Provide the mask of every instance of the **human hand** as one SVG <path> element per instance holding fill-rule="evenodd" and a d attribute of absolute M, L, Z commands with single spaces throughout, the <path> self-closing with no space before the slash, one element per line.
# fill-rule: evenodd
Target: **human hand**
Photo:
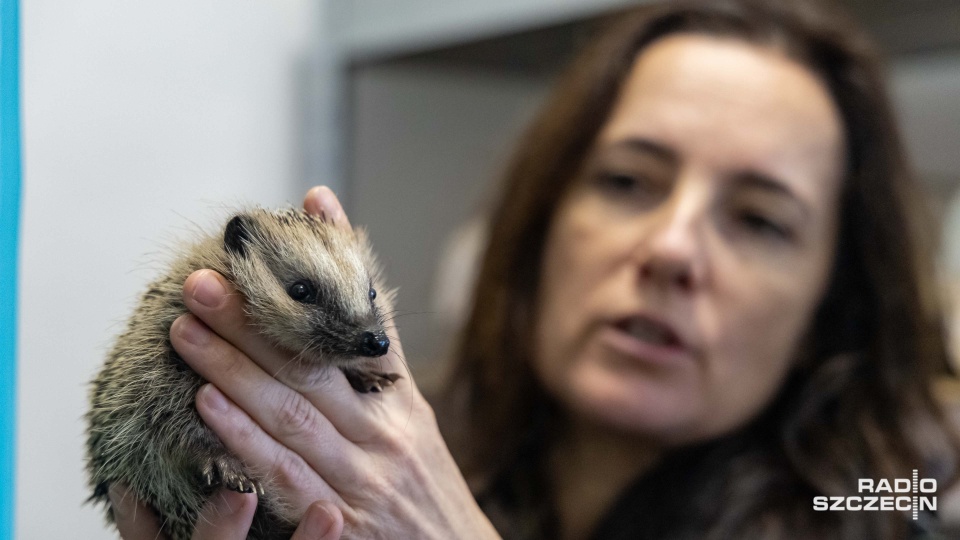
<path fill-rule="evenodd" d="M 211 498 L 201 513 L 192 536 L 193 540 L 241 540 L 246 538 L 257 504 L 255 494 L 242 494 L 228 490 L 223 490 Z M 116 526 L 124 540 L 164 540 L 157 517 L 150 508 L 138 500 L 124 486 L 114 485 L 108 490 Z M 338 508 L 329 501 L 317 501 L 308 507 L 291 540 L 336 540 L 340 538 L 343 527 L 343 518 Z"/>
<path fill-rule="evenodd" d="M 399 339 L 392 334 L 390 352 L 381 359 L 380 371 L 403 375 L 394 385 L 377 394 L 355 393 L 340 370 L 332 368 L 303 370 L 293 367 L 291 354 L 277 349 L 251 329 L 243 310 L 243 299 L 223 277 L 208 269 L 193 273 L 184 284 L 184 301 L 192 314 L 177 319 L 170 332 L 173 346 L 187 363 L 209 383 L 197 393 L 197 409 L 206 423 L 216 432 L 228 449 L 252 469 L 259 471 L 284 495 L 293 517 L 301 516 L 315 500 L 331 501 L 342 514 L 344 538 L 495 538 L 497 533 L 477 505 L 439 433 L 434 413 L 418 390 L 403 363 Z M 351 227 L 336 197 L 328 188 L 313 188 L 303 203 L 308 212 L 324 216 L 340 227 Z"/>

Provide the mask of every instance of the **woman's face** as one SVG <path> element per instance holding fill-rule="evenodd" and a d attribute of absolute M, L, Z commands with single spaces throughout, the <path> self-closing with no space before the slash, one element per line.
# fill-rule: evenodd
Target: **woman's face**
<path fill-rule="evenodd" d="M 728 38 L 681 33 L 655 42 L 639 55 L 581 173 L 558 208 L 546 243 L 537 315 L 536 372 L 547 388 L 575 417 L 649 437 L 665 444 L 689 442 L 725 433 L 755 417 L 780 388 L 828 282 L 835 247 L 839 191 L 845 158 L 842 123 L 825 86 L 806 68 L 775 51 Z"/>

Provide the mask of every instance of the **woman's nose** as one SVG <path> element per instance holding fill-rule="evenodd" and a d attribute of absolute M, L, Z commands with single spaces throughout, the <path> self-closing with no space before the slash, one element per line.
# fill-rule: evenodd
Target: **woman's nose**
<path fill-rule="evenodd" d="M 707 210 L 705 194 L 698 193 L 695 187 L 683 187 L 683 191 L 675 193 L 652 215 L 648 236 L 638 248 L 641 280 L 655 282 L 679 288 L 683 290 L 691 290 L 698 286 L 703 280 L 705 268 L 702 224 Z"/>

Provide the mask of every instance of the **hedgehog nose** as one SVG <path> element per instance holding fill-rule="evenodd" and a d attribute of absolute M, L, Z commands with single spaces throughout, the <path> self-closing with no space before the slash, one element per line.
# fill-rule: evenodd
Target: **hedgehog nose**
<path fill-rule="evenodd" d="M 385 355 L 388 351 L 390 343 L 389 339 L 382 333 L 375 334 L 371 332 L 364 332 L 361 336 L 360 350 L 359 351 L 362 356 L 377 357 Z"/>

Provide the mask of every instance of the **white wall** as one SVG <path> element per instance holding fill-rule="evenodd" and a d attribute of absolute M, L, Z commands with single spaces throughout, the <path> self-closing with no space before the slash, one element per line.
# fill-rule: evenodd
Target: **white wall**
<path fill-rule="evenodd" d="M 20 277 L 17 539 L 114 538 L 102 524 L 99 509 L 81 505 L 88 494 L 83 471 L 83 415 L 86 409 L 87 385 L 142 288 L 159 266 L 152 262 L 164 242 L 191 229 L 191 220 L 208 224 L 222 202 L 299 203 L 303 188 L 297 101 L 302 98 L 298 80 L 304 53 L 314 48 L 320 16 L 319 3 L 308 0 L 163 0 L 90 0 L 83 2 L 23 0 L 22 5 L 24 192 Z"/>

